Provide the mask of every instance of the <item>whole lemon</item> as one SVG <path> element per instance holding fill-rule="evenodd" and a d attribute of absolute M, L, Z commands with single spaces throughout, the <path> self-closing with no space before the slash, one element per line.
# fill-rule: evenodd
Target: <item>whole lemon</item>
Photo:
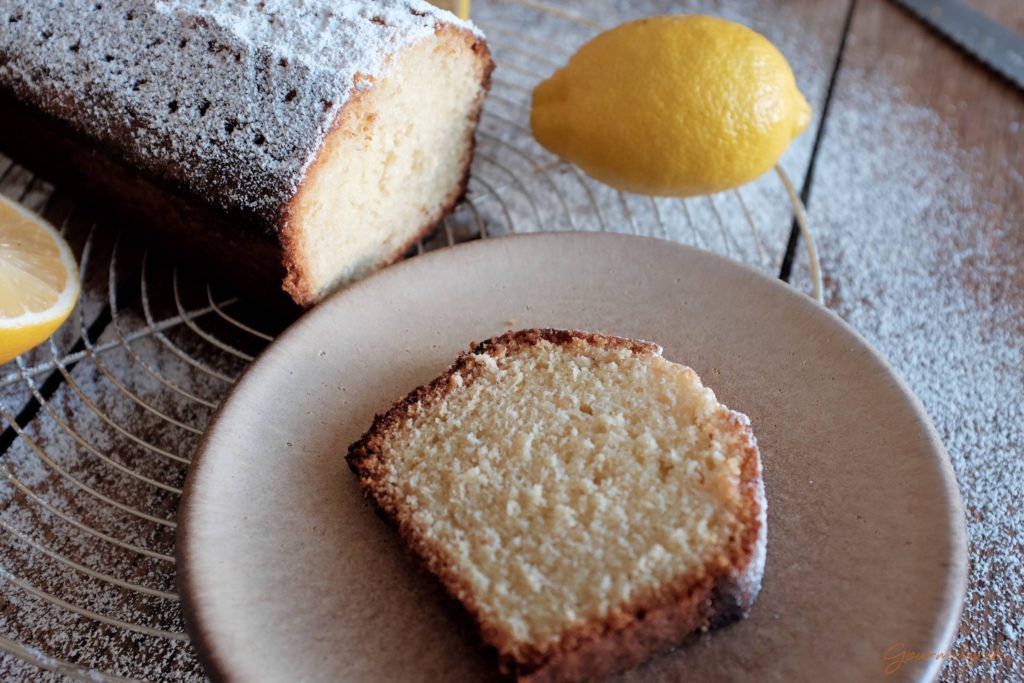
<path fill-rule="evenodd" d="M 588 175 L 624 191 L 663 196 L 688 196 L 722 191 L 748 182 L 773 167 L 791 141 L 807 127 L 812 113 L 784 57 L 765 37 L 741 25 L 722 19 L 704 16 L 660 16 L 633 21 L 596 36 L 571 57 L 568 64 L 534 89 L 531 124 L 535 137 L 546 148 L 581 167 Z"/>

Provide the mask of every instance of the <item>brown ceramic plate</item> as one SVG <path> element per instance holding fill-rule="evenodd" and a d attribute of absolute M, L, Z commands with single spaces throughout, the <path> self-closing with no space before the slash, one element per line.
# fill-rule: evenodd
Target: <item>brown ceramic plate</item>
<path fill-rule="evenodd" d="M 480 655 L 465 621 L 406 556 L 397 536 L 362 498 L 342 456 L 381 409 L 446 368 L 467 345 L 514 327 L 576 328 L 657 341 L 669 359 L 693 366 L 726 404 L 749 415 L 762 450 L 769 522 L 767 563 L 761 595 L 747 620 L 708 635 L 623 677 L 631 681 L 902 681 L 934 678 L 938 660 L 900 662 L 899 653 L 948 651 L 961 608 L 966 570 L 964 515 L 950 463 L 921 405 L 884 361 L 841 320 L 791 288 L 741 265 L 692 248 L 653 239 L 590 233 L 562 233 L 490 239 L 428 254 L 399 264 L 322 303 L 266 350 L 227 400 L 205 437 L 187 484 L 179 543 L 180 586 L 192 635 L 213 678 L 238 681 L 479 681 L 494 678 L 489 659 Z"/>

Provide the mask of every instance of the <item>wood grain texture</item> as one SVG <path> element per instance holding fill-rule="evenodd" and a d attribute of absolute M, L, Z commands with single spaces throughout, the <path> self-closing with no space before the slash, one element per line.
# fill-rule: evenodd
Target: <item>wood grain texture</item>
<path fill-rule="evenodd" d="M 1019 34 L 1024 35 L 1024 4 L 1016 0 L 969 0 L 970 4 Z"/>
<path fill-rule="evenodd" d="M 959 637 L 941 679 L 952 681 L 1020 680 L 1024 675 L 1024 566 L 1020 561 L 1024 531 L 1022 444 L 1024 440 L 1024 369 L 1024 223 L 1024 96 L 894 4 L 880 0 L 858 0 L 811 186 L 811 213 L 826 275 L 827 303 L 869 339 L 896 366 L 925 404 L 953 460 L 962 489 L 969 526 L 971 570 L 967 600 Z M 1024 6 L 1012 0 L 992 1 L 978 6 L 1021 30 Z"/>

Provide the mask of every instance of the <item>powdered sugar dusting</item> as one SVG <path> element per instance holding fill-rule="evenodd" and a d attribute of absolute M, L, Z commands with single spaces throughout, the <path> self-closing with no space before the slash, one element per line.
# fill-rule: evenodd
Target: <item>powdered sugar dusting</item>
<path fill-rule="evenodd" d="M 29 661 L 59 671 L 70 670 L 65 661 L 83 669 L 74 671 L 79 680 L 108 680 L 96 672 L 149 680 L 200 681 L 204 679 L 189 642 L 154 633 L 101 624 L 32 595 L 12 579 L 77 606 L 132 625 L 171 634 L 184 633 L 175 592 L 173 555 L 174 529 L 152 523 L 100 501 L 72 483 L 72 478 L 120 503 L 164 519 L 172 518 L 178 497 L 116 470 L 98 458 L 101 453 L 150 479 L 181 488 L 187 466 L 158 455 L 148 444 L 174 454 L 189 455 L 197 445 L 198 434 L 170 424 L 157 414 L 126 398 L 127 390 L 157 410 L 196 428 L 204 427 L 212 411 L 171 391 L 153 376 L 145 373 L 124 349 L 114 349 L 93 360 L 80 363 L 70 372 L 71 380 L 49 399 L 41 414 L 5 452 L 0 467 L 0 522 L 6 545 L 0 575 L 4 593 L 0 621 L 0 635 L 26 649 Z M 197 396 L 219 396 L 228 384 L 186 364 L 165 362 L 159 342 L 145 338 L 134 341 L 132 351 L 150 360 L 166 382 Z M 53 680 L 11 657 L 0 659 L 0 680 Z M 40 500 L 92 529 L 126 543 L 163 554 L 165 558 L 146 556 L 70 525 L 44 507 Z M 41 548 L 139 588 L 112 585 L 42 553 Z M 206 356 L 203 362 L 233 377 L 238 371 L 238 359 Z M 169 329 L 166 334 L 189 353 L 198 342 L 183 329 Z M 144 322 L 124 311 L 119 321 L 128 329 L 138 329 Z M 64 471 L 64 475 L 38 455 L 34 444 Z M 121 425 L 139 441 L 110 428 L 110 424 Z M 15 482 L 35 493 L 39 500 L 28 497 Z M 115 336 L 109 329 L 102 339 Z"/>
<path fill-rule="evenodd" d="M 1018 636 L 1024 622 L 1024 564 L 1022 557 L 1024 466 L 1020 448 L 1024 440 L 1024 299 L 1023 242 L 991 187 L 992 167 L 979 151 L 964 147 L 954 128 L 931 109 L 910 104 L 900 89 L 852 66 L 845 66 L 815 177 L 811 207 L 825 275 L 827 303 L 882 351 L 923 401 L 952 459 L 964 499 L 970 548 L 970 576 L 963 620 L 943 677 L 950 680 L 1020 680 L 1024 675 L 1024 651 Z M 1019 174 L 1007 180 L 1006 193 L 1024 193 L 1024 181 Z"/>
<path fill-rule="evenodd" d="M 442 22 L 469 26 L 421 0 L 119 0 L 40 0 L 28 6 L 9 6 L 2 17 L 4 28 L 0 42 L 0 83 L 33 105 L 67 122 L 161 178 L 209 198 L 223 209 L 244 211 L 273 226 L 285 201 L 292 196 L 342 105 L 384 71 L 390 53 L 432 34 Z"/>

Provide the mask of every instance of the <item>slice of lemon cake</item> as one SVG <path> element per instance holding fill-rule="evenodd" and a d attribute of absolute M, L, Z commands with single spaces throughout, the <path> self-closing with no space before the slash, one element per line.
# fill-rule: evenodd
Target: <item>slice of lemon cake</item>
<path fill-rule="evenodd" d="M 692 369 L 666 360 L 656 344 L 576 331 L 534 329 L 508 333 L 478 345 L 433 382 L 417 389 L 376 420 L 370 430 L 349 449 L 348 460 L 365 490 L 396 525 L 413 551 L 478 622 L 484 641 L 497 650 L 502 669 L 523 681 L 580 681 L 628 668 L 683 641 L 688 635 L 744 617 L 759 591 L 766 543 L 766 521 L 759 452 L 747 418 L 721 405 Z"/>

